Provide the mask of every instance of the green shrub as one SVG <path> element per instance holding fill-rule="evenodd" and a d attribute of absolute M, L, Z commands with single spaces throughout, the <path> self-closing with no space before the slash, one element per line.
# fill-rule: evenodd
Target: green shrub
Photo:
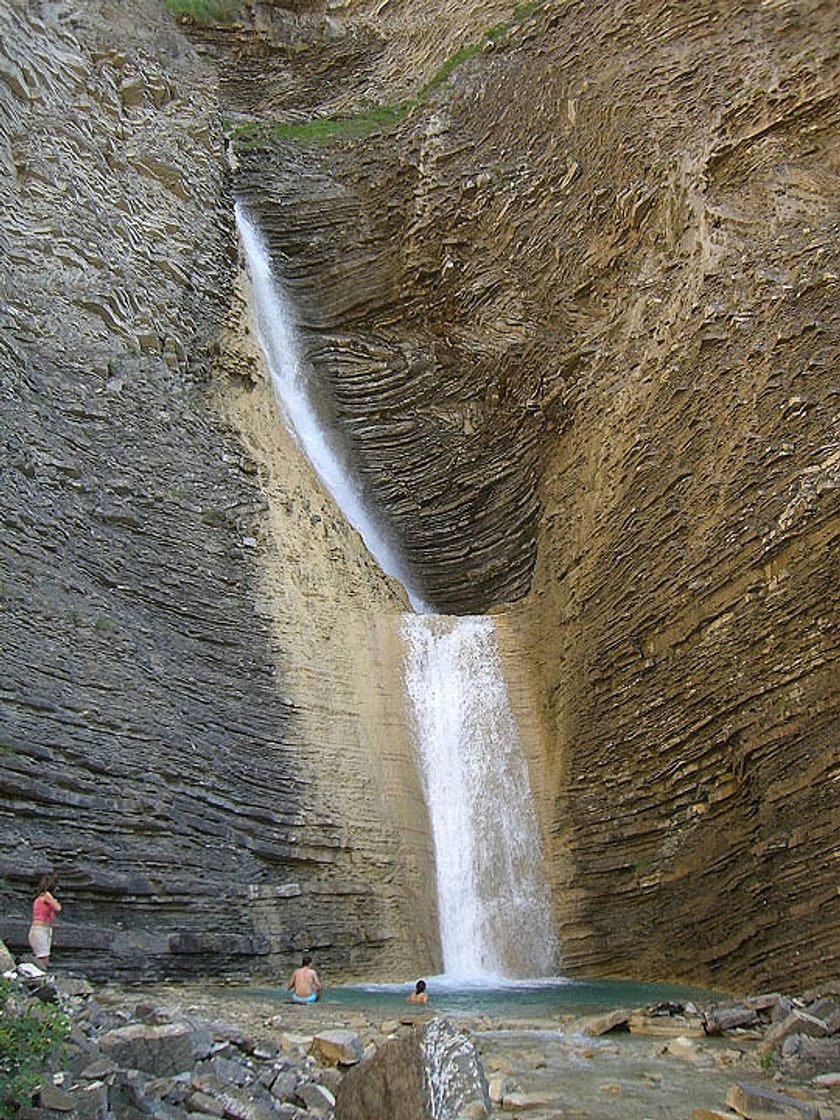
<path fill-rule="evenodd" d="M 27 997 L 16 982 L 0 979 L 0 1120 L 14 1120 L 21 1106 L 29 1105 L 51 1059 L 60 1056 L 63 1042 L 69 1031 L 68 1019 L 59 1009 Z"/>
<path fill-rule="evenodd" d="M 177 15 L 190 17 L 196 23 L 203 24 L 220 23 L 224 24 L 233 22 L 239 13 L 240 3 L 236 0 L 164 0 L 167 8 Z"/>

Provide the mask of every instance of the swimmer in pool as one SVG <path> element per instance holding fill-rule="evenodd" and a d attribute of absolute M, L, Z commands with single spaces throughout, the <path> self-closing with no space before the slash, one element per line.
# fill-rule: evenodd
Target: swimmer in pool
<path fill-rule="evenodd" d="M 286 989 L 292 991 L 292 1001 L 296 1003 L 307 1004 L 316 1002 L 320 998 L 322 991 L 322 986 L 317 973 L 311 966 L 311 956 L 305 955 L 302 959 L 302 965 L 293 971 Z"/>
<path fill-rule="evenodd" d="M 422 979 L 418 979 L 415 986 L 415 991 L 406 998 L 407 1002 L 420 1003 L 428 1003 L 428 995 L 426 989 L 426 982 Z"/>

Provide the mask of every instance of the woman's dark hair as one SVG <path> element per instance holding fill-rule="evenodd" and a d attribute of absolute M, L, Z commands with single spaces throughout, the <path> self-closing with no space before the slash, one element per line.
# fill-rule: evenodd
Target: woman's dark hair
<path fill-rule="evenodd" d="M 57 888 L 59 880 L 57 874 L 53 873 L 47 873 L 41 875 L 38 881 L 37 888 L 37 894 L 40 895 L 46 892 L 52 892 Z"/>
<path fill-rule="evenodd" d="M 424 979 L 420 979 L 416 981 L 415 990 L 416 994 L 422 993 L 426 988 L 426 983 Z"/>

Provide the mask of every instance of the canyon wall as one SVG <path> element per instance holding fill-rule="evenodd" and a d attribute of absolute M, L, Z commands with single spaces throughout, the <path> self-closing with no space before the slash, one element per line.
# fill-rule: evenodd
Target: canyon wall
<path fill-rule="evenodd" d="M 84 968 L 138 975 L 281 967 L 310 947 L 337 975 L 407 975 L 437 964 L 428 834 L 405 737 L 395 625 L 406 599 L 373 565 L 279 422 L 256 346 L 231 213 L 235 192 L 260 226 L 293 303 L 325 419 L 339 423 L 368 495 L 386 513 L 420 593 L 439 611 L 495 613 L 534 780 L 566 972 L 685 979 L 734 988 L 805 985 L 833 972 L 838 948 L 837 551 L 838 430 L 839 12 L 828 0 L 682 4 L 660 0 L 526 4 L 248 0 L 231 24 L 178 23 L 153 0 L 115 18 L 113 4 L 8 4 L 1 10 L 4 248 L 4 573 L 0 868 L 6 889 L 0 936 L 24 939 L 28 880 L 47 862 L 61 869 L 68 903 L 57 945 Z"/>
<path fill-rule="evenodd" d="M 378 572 L 310 471 L 281 421 L 249 330 L 215 72 L 197 54 L 159 4 L 146 2 L 119 13 L 112 4 L 7 4 L 0 10 L 3 248 L 2 354 L 3 419 L 2 724 L 0 728 L 0 935 L 17 951 L 25 946 L 34 876 L 51 866 L 62 876 L 57 962 L 100 976 L 283 971 L 308 948 L 329 975 L 431 968 L 437 955 L 425 819 L 412 805 L 410 830 L 404 826 L 411 783 L 401 722 L 401 684 L 384 668 L 405 597 Z"/>
<path fill-rule="evenodd" d="M 310 356 L 328 388 L 323 408 L 341 423 L 370 491 L 398 526 L 418 586 L 439 610 L 497 610 L 529 751 L 567 971 L 681 978 L 734 987 L 803 983 L 831 971 L 838 947 L 837 557 L 838 127 L 837 9 L 829 3 L 680 4 L 636 2 L 466 6 L 464 29 L 443 5 L 417 48 L 420 5 L 345 5 L 343 31 L 325 30 L 325 57 L 352 42 L 357 70 L 332 69 L 328 97 L 309 99 L 314 116 L 343 116 L 330 134 L 300 125 L 307 52 L 282 59 L 288 113 L 268 97 L 246 105 L 233 78 L 225 87 L 240 120 L 238 185 L 259 217 L 297 302 Z M 394 111 L 392 123 L 360 139 L 372 90 Z M 206 37 L 225 66 L 227 31 Z M 254 50 L 245 33 L 231 72 Z"/>

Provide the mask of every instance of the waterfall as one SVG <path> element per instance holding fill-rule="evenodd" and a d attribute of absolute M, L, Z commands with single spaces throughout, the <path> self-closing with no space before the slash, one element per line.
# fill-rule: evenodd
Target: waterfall
<path fill-rule="evenodd" d="M 379 520 L 368 510 L 341 448 L 323 428 L 308 386 L 309 372 L 300 357 L 291 312 L 271 269 L 268 250 L 258 231 L 237 201 L 236 218 L 254 292 L 258 335 L 284 419 L 319 477 L 382 569 L 402 584 L 417 615 L 403 615 L 403 631 L 407 646 L 406 687 L 413 705 L 418 755 L 435 847 L 439 918 L 445 971 L 454 978 L 480 980 L 548 975 L 554 970 L 556 945 L 528 776 L 506 688 L 492 620 L 485 617 L 449 618 L 434 615 L 410 586 L 403 562 Z"/>
<path fill-rule="evenodd" d="M 285 420 L 308 460 L 346 518 L 361 536 L 368 550 L 377 561 L 382 570 L 402 584 L 414 609 L 420 611 L 429 609 L 411 588 L 403 562 L 389 540 L 383 526 L 366 507 L 359 486 L 340 448 L 324 429 L 314 405 L 308 382 L 308 372 L 299 353 L 295 327 L 285 295 L 273 276 L 268 250 L 260 233 L 237 200 L 235 207 L 236 220 L 245 253 L 256 306 L 258 340 L 265 356 L 277 399 Z"/>
<path fill-rule="evenodd" d="M 403 626 L 407 646 L 406 685 L 413 707 L 422 777 L 435 846 L 439 918 L 445 973 L 461 979 L 547 976 L 555 971 L 557 947 L 542 861 L 541 846 L 526 766 L 505 684 L 491 617 L 404 616 Z"/>

